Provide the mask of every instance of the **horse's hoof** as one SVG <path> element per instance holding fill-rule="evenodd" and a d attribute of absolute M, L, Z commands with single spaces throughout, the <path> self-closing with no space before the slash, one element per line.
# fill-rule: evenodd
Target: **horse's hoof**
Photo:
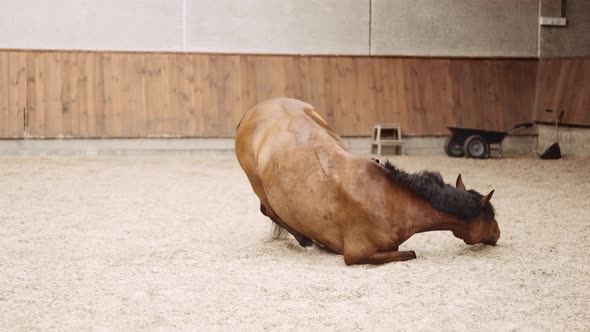
<path fill-rule="evenodd" d="M 309 247 L 313 245 L 313 241 L 311 239 L 307 238 L 296 238 L 296 239 L 300 245 L 300 246 L 305 247 Z"/>

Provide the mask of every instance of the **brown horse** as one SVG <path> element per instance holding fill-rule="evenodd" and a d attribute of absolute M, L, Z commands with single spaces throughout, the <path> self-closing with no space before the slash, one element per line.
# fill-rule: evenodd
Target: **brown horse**
<path fill-rule="evenodd" d="M 493 191 L 484 196 L 473 190 L 466 190 L 459 174 L 455 187 L 444 183 L 439 173 L 427 172 L 408 174 L 387 162 L 383 165 L 374 160 L 350 154 L 339 137 L 314 110 L 311 105 L 294 99 L 281 98 L 263 102 L 246 113 L 238 126 L 236 141 L 236 155 L 261 203 L 261 212 L 293 235 L 302 246 L 309 246 L 314 242 L 327 249 L 343 255 L 346 264 L 381 264 L 393 261 L 409 260 L 416 257 L 414 251 L 398 251 L 399 245 L 416 233 L 439 230 L 448 230 L 468 244 L 481 243 L 495 245 L 501 233 L 490 201 Z"/>

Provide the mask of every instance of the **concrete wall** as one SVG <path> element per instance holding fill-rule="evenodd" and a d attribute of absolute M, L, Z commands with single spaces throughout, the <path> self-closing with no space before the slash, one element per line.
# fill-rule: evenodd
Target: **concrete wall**
<path fill-rule="evenodd" d="M 0 48 L 174 51 L 238 53 L 305 54 L 381 55 L 530 57 L 537 55 L 537 48 L 539 0 L 264 0 L 51 0 L 0 0 Z"/>
<path fill-rule="evenodd" d="M 540 57 L 562 57 L 585 56 L 590 56 L 590 1 L 586 0 L 567 0 L 566 16 L 567 16 L 567 27 L 551 27 L 545 26 L 541 27 Z M 541 0 L 541 16 L 558 17 L 561 15 L 561 4 L 562 0 Z"/>
<path fill-rule="evenodd" d="M 590 157 L 590 132 L 590 128 L 563 126 L 559 126 L 559 143 L 562 156 L 579 157 Z M 537 154 L 542 154 L 550 145 L 554 143 L 556 139 L 555 134 L 555 127 L 551 125 L 538 124 L 538 142 L 536 150 Z"/>
<path fill-rule="evenodd" d="M 231 138 L 145 138 L 143 139 L 56 139 L 0 140 L 0 155 L 35 155 L 58 154 L 85 154 L 89 155 L 104 154 L 120 154 L 159 152 L 183 153 L 198 152 L 228 153 L 234 156 L 235 139 Z M 404 154 L 409 156 L 424 155 L 444 155 L 444 145 L 445 137 L 404 137 Z M 530 155 L 536 146 L 537 138 L 532 136 L 508 136 L 503 143 L 503 151 L 504 157 Z M 359 155 L 370 155 L 370 137 L 342 137 L 343 141 L 351 153 Z M 384 157 L 396 153 L 388 147 L 383 152 Z"/>
<path fill-rule="evenodd" d="M 449 0 L 373 0 L 372 40 L 371 47 L 372 54 L 384 54 L 436 56 L 488 56 L 537 57 L 538 17 L 539 0 L 469 0 L 465 1 Z"/>

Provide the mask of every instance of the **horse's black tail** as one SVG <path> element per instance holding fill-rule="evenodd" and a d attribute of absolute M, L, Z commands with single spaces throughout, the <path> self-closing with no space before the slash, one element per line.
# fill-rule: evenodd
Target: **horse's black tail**
<path fill-rule="evenodd" d="M 261 203 L 260 204 L 260 212 L 265 216 L 272 220 L 272 228 L 273 238 L 277 239 L 282 238 L 283 238 L 287 235 L 288 231 L 284 228 L 276 221 L 271 218 L 268 214 L 265 206 Z"/>
<path fill-rule="evenodd" d="M 277 223 L 273 221 L 272 226 L 272 234 L 274 239 L 278 239 L 287 237 L 288 231 Z"/>

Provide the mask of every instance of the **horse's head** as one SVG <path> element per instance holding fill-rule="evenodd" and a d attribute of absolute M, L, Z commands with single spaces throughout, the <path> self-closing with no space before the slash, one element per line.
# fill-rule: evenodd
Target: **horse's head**
<path fill-rule="evenodd" d="M 493 207 L 490 202 L 494 192 L 494 189 L 488 194 L 484 196 L 474 190 L 467 190 L 462 180 L 461 175 L 459 175 L 456 182 L 456 187 L 461 190 L 465 190 L 479 200 L 480 208 L 479 214 L 475 217 L 468 221 L 468 227 L 462 232 L 457 231 L 452 233 L 457 237 L 462 239 L 466 244 L 473 245 L 479 243 L 490 245 L 495 245 L 500 237 L 500 230 L 497 222 L 495 218 L 495 212 Z"/>

